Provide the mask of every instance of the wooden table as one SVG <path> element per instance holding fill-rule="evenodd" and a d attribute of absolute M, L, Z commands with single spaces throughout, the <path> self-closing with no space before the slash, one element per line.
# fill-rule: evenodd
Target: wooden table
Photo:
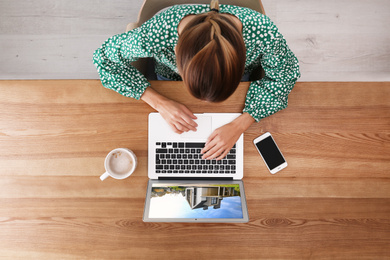
<path fill-rule="evenodd" d="M 147 114 L 154 111 L 141 101 L 132 100 L 102 87 L 99 81 L 93 80 L 53 81 L 0 81 L 0 258 L 69 259 L 124 259 L 262 259 L 390 259 L 390 83 L 297 83 L 289 98 L 289 108 L 251 126 L 245 134 L 245 146 L 244 181 L 251 222 L 244 224 L 143 223 L 142 219 L 147 180 Z M 182 87 L 181 82 L 152 82 L 153 88 L 167 96 L 185 104 L 194 112 L 241 112 L 248 84 L 244 82 L 229 100 L 220 104 L 210 104 L 194 100 Z M 128 147 L 138 155 L 139 166 L 131 177 L 120 181 L 109 178 L 103 182 L 98 178 L 104 171 L 103 162 L 106 154 L 115 147 Z M 252 140 L 266 131 L 271 131 L 290 165 L 276 176 L 270 174 L 252 144 Z"/>

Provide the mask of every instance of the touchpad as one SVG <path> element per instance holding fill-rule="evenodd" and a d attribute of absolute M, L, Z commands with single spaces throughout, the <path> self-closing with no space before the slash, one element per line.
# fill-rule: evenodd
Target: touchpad
<path fill-rule="evenodd" d="M 205 140 L 211 135 L 212 131 L 212 117 L 210 116 L 200 114 L 196 114 L 197 120 L 193 120 L 198 124 L 197 130 L 196 132 L 192 131 L 182 133 L 180 136 L 181 138 L 190 139 L 203 139 Z"/>

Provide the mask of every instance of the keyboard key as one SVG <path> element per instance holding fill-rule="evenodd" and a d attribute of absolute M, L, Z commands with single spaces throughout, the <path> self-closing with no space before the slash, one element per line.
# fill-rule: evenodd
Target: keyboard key
<path fill-rule="evenodd" d="M 203 148 L 205 145 L 205 143 L 186 143 L 185 146 L 187 148 Z"/>
<path fill-rule="evenodd" d="M 156 153 L 167 153 L 168 151 L 168 149 L 156 149 Z"/>

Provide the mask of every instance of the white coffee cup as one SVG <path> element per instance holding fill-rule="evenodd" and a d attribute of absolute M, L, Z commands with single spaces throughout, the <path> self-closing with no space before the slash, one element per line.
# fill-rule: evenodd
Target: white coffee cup
<path fill-rule="evenodd" d="M 104 164 L 106 172 L 99 177 L 103 181 L 109 176 L 110 176 L 116 179 L 124 179 L 130 176 L 134 171 L 137 165 L 137 158 L 134 153 L 130 150 L 126 148 L 118 148 L 113 150 L 106 156 Z"/>

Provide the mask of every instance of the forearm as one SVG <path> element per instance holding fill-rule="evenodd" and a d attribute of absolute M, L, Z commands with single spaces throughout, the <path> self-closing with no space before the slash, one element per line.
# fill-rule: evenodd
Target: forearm
<path fill-rule="evenodd" d="M 239 129 L 241 132 L 242 133 L 246 131 L 255 121 L 255 120 L 252 116 L 245 112 L 244 113 L 234 120 L 234 121 L 231 123 L 235 125 L 236 129 Z"/>
<path fill-rule="evenodd" d="M 158 111 L 159 108 L 164 101 L 168 100 L 168 99 L 160 94 L 150 87 L 146 88 L 146 89 L 141 97 L 141 101 L 142 100 L 148 104 L 153 108 Z"/>

